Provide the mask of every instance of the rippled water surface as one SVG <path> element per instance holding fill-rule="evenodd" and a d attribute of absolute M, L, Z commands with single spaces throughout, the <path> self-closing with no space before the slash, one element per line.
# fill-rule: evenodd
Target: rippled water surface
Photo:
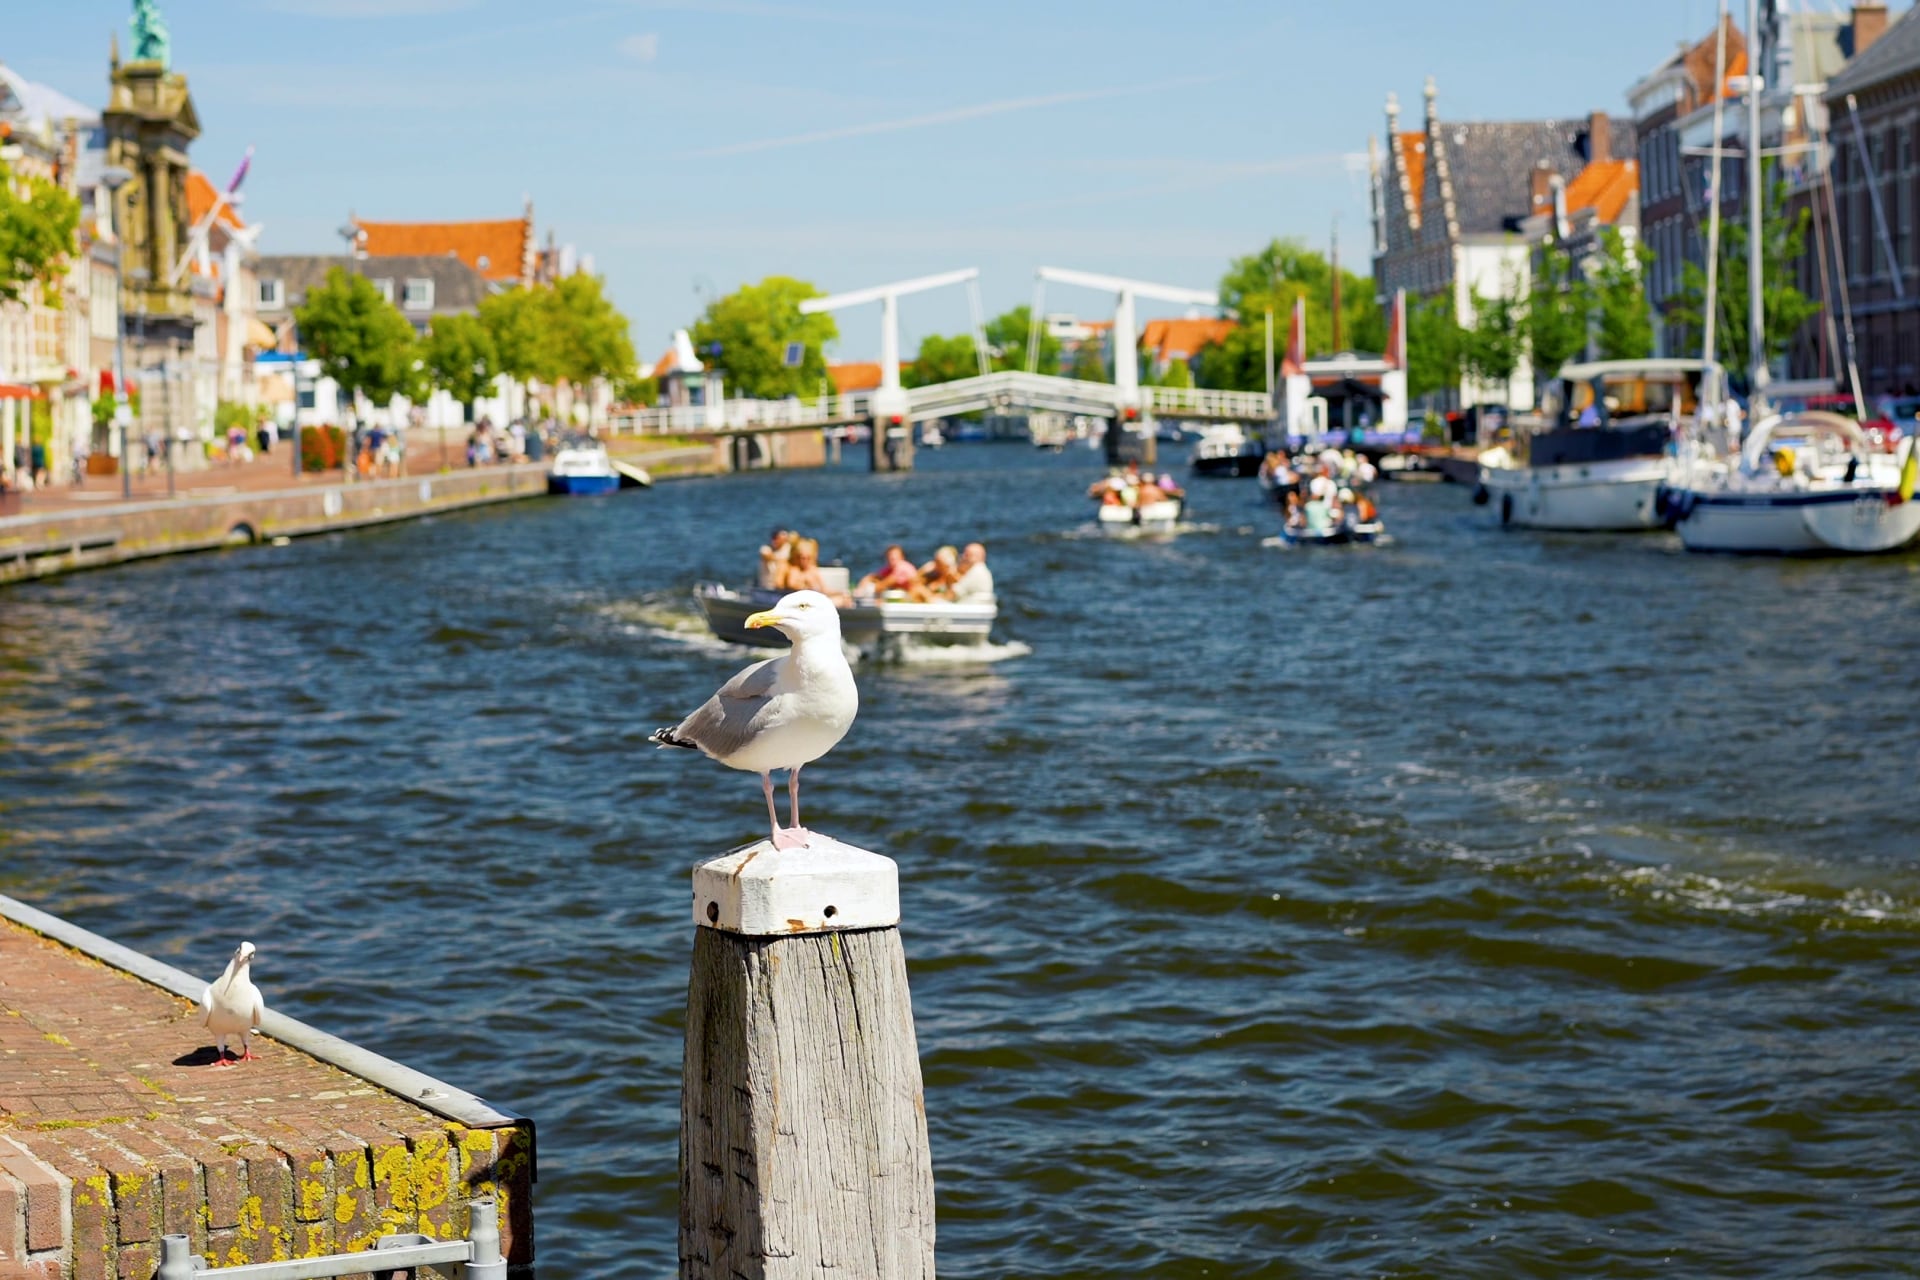
<path fill-rule="evenodd" d="M 134 566 L 0 592 L 0 888 L 197 972 L 215 973 L 238 936 L 259 942 L 270 1003 L 538 1118 L 541 1277 L 673 1272 L 688 863 L 757 834 L 764 817 L 755 779 L 645 743 L 743 662 L 691 630 L 685 590 L 701 578 L 739 578 L 768 523 L 792 521 L 861 566 L 886 542 L 987 541 L 1004 596 L 1001 662 L 862 669 L 863 714 L 845 744 L 808 773 L 813 825 L 898 857 L 938 1184 L 940 1267 L 947 1276 L 1874 1276 L 1920 1274 L 1920 664 L 1920 558 L 1804 563 L 1686 557 L 1668 536 L 1559 538 L 1490 531 L 1458 487 L 1385 488 L 1394 546 L 1291 551 L 1259 545 L 1271 527 L 1248 482 L 1198 483 L 1192 532 L 1168 542 L 1113 543 L 1079 533 L 1092 454 L 965 445 L 892 478 L 845 470 L 677 483 L 609 500 L 525 504 L 364 534 Z"/>

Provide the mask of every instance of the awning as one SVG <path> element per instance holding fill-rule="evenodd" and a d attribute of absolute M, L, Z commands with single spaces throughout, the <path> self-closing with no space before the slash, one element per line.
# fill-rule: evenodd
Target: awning
<path fill-rule="evenodd" d="M 247 324 L 247 344 L 265 350 L 277 347 L 280 339 L 274 329 L 256 317 L 249 317 Z"/>
<path fill-rule="evenodd" d="M 0 383 L 0 400 L 20 400 L 45 399 L 44 392 L 38 388 L 29 385 L 13 383 Z"/>

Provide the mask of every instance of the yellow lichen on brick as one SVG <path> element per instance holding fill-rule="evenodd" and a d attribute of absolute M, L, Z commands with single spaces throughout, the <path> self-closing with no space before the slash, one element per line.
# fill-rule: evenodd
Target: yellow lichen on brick
<path fill-rule="evenodd" d="M 237 1236 L 240 1241 L 251 1244 L 260 1240 L 264 1226 L 264 1216 L 261 1198 L 256 1195 L 249 1195 L 242 1200 L 239 1210 L 239 1217 L 236 1226 Z"/>
<path fill-rule="evenodd" d="M 436 1135 L 422 1137 L 417 1143 L 415 1154 L 416 1203 L 418 1211 L 423 1216 L 444 1205 L 448 1198 L 448 1145 Z"/>
<path fill-rule="evenodd" d="M 43 1032 L 43 1038 L 52 1043 L 65 1047 L 72 1048 L 73 1044 L 68 1038 L 61 1034 L 54 1032 Z"/>
<path fill-rule="evenodd" d="M 354 1215 L 355 1199 L 351 1192 L 340 1192 L 335 1195 L 334 1218 L 337 1223 L 344 1226 L 351 1223 Z"/>
<path fill-rule="evenodd" d="M 315 1257 L 332 1252 L 332 1242 L 330 1234 L 323 1223 L 300 1223 L 295 1226 L 300 1236 L 298 1247 L 298 1257 Z"/>

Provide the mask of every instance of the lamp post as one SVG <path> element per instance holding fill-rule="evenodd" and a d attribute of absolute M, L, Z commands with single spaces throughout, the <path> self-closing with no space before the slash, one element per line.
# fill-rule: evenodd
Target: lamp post
<path fill-rule="evenodd" d="M 124 245 L 119 237 L 117 192 L 134 177 L 130 170 L 120 166 L 111 166 L 101 171 L 100 180 L 109 192 L 109 225 L 115 241 L 117 278 L 119 285 L 116 310 L 115 387 L 115 421 L 119 435 L 119 467 L 122 477 L 123 498 L 131 497 L 131 476 L 127 434 L 131 413 L 125 386 L 124 340 L 126 299 Z"/>
<path fill-rule="evenodd" d="M 358 414 L 359 402 L 358 390 L 350 390 L 354 426 L 351 431 L 345 433 L 343 452 L 343 478 L 350 484 L 354 479 L 354 466 L 359 434 Z M 348 221 L 336 230 L 345 242 L 349 272 L 357 273 L 355 267 L 360 239 L 360 230 L 350 214 Z"/>

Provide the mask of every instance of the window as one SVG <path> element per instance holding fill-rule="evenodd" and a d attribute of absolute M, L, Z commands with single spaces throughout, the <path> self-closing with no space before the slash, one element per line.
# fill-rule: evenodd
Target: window
<path fill-rule="evenodd" d="M 258 306 L 271 309 L 277 309 L 283 306 L 283 283 L 279 278 L 263 279 L 258 281 Z"/>
<path fill-rule="evenodd" d="M 402 302 L 403 309 L 410 311 L 424 311 L 432 309 L 434 297 L 433 280 L 425 278 L 410 278 L 405 281 Z"/>
<path fill-rule="evenodd" d="M 394 282 L 392 278 L 374 278 L 372 282 L 376 290 L 385 302 L 391 304 L 394 300 Z"/>

